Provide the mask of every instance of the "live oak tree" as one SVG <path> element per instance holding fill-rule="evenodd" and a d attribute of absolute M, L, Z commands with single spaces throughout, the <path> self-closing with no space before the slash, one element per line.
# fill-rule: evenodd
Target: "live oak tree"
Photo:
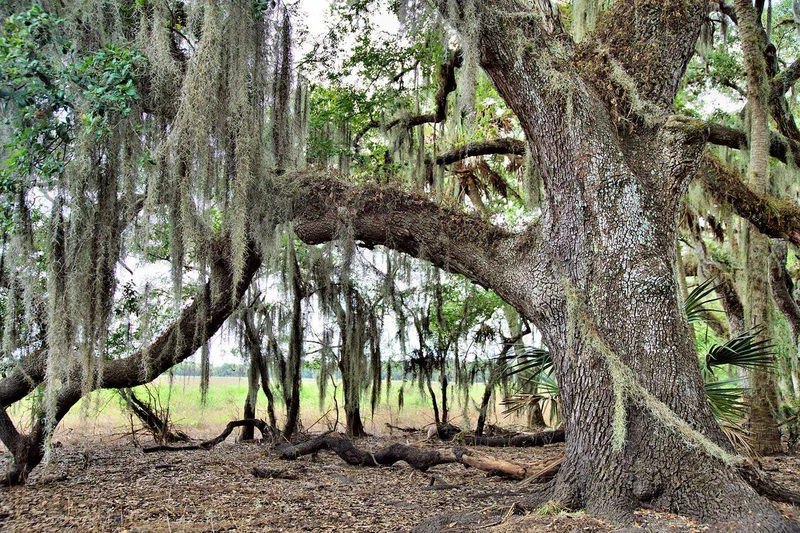
<path fill-rule="evenodd" d="M 316 219 L 297 226 L 300 237 L 312 243 L 330 238 L 335 217 L 327 205 L 356 206 L 355 236 L 367 243 L 382 243 L 427 258 L 493 289 L 539 327 L 554 355 L 568 434 L 566 462 L 555 483 L 554 497 L 565 503 L 620 520 L 636 505 L 654 505 L 713 520 L 729 520 L 776 529 L 793 530 L 741 480 L 735 468 L 736 462 L 706 403 L 689 330 L 679 306 L 674 264 L 677 223 L 683 195 L 702 161 L 705 146 L 714 134 L 704 122 L 673 115 L 673 100 L 707 12 L 704 2 L 616 2 L 598 19 L 596 31 L 576 46 L 564 30 L 558 14 L 547 1 L 530 4 L 507 1 L 484 4 L 440 3 L 439 11 L 473 42 L 479 62 L 520 121 L 543 180 L 545 194 L 542 218 L 517 235 L 468 217 L 449 217 L 431 204 L 407 205 L 395 192 L 381 192 L 380 210 L 371 207 L 361 190 L 342 187 L 324 191 L 316 206 Z M 784 236 L 788 228 L 763 228 Z M 392 205 L 390 216 L 382 209 Z"/>
<path fill-rule="evenodd" d="M 67 22 L 56 22 L 28 8 L 29 19 L 8 27 L 3 50 L 21 50 L 30 29 L 39 46 L 25 48 L 9 77 L 18 112 L 21 151 L 6 191 L 15 208 L 14 252 L 46 249 L 47 288 L 26 278 L 31 269 L 15 263 L 13 285 L 21 289 L 21 327 L 14 337 L 15 368 L 0 384 L 0 436 L 16 458 L 6 480 L 20 483 L 41 460 L 45 437 L 84 393 L 99 388 L 122 388 L 144 383 L 196 351 L 221 327 L 274 247 L 273 228 L 277 222 L 293 221 L 296 235 L 310 245 L 340 239 L 343 226 L 361 246 L 383 245 L 423 259 L 493 290 L 539 329 L 554 359 L 566 432 L 566 458 L 548 497 L 622 523 L 640 506 L 661 508 L 709 521 L 768 531 L 799 529 L 756 493 L 741 475 L 743 465 L 716 423 L 706 400 L 691 334 L 680 304 L 676 276 L 676 243 L 682 200 L 702 164 L 709 187 L 766 235 L 800 242 L 797 206 L 774 203 L 704 157 L 708 142 L 740 148 L 749 138 L 738 130 L 675 114 L 674 101 L 709 10 L 707 1 L 616 0 L 603 11 L 588 1 L 597 22 L 578 44 L 565 29 L 561 12 L 547 0 L 441 1 L 429 6 L 458 33 L 462 50 L 444 64 L 442 81 L 459 65 L 463 70 L 461 116 L 471 123 L 470 80 L 479 64 L 517 119 L 526 140 L 463 148 L 461 153 L 526 153 L 542 187 L 541 214 L 519 231 L 492 224 L 486 218 L 401 189 L 354 183 L 313 172 L 295 173 L 301 158 L 295 149 L 307 128 L 307 102 L 299 77 L 292 76 L 289 13 L 271 2 L 113 3 L 110 14 L 66 3 L 47 7 Z M 151 230 L 166 222 L 177 297 L 181 297 L 184 262 L 190 259 L 198 271 L 196 297 L 160 336 L 125 357 L 105 360 L 102 344 L 123 234 L 142 209 Z M 49 400 L 29 435 L 19 433 L 4 410 L 45 382 Z M 46 216 L 30 217 L 28 195 L 35 195 L 38 176 L 56 176 L 41 188 L 56 191 Z M 769 154 L 785 161 L 795 155 L 793 138 L 760 130 L 769 137 Z M 58 69 L 78 51 L 55 35 L 82 39 L 84 77 Z M 769 90 L 782 96 L 799 74 L 775 74 Z M 138 74 L 107 85 L 100 83 L 121 62 Z M 436 111 L 425 118 L 401 117 L 401 130 L 443 120 Z M 109 233 L 96 249 L 79 247 L 99 226 Z M 133 40 L 149 60 L 123 54 L 114 45 Z M 67 146 L 71 158 L 40 158 L 54 146 Z M 435 177 L 417 180 L 417 191 L 435 191 Z M 96 295 L 82 314 L 68 317 L 86 295 Z M 39 62 L 36 53 L 46 46 L 57 60 Z M 425 7 L 420 2 L 402 2 L 406 13 Z M 468 196 L 480 210 L 478 195 Z"/>

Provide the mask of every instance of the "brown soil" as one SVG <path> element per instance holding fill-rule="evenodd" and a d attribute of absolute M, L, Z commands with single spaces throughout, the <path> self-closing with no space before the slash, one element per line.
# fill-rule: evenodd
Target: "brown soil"
<path fill-rule="evenodd" d="M 265 531 L 407 531 L 433 517 L 447 515 L 440 523 L 444 530 L 476 531 L 573 531 L 606 532 L 614 528 L 582 513 L 554 512 L 521 516 L 515 505 L 530 489 L 516 482 L 486 476 L 483 472 L 457 465 L 440 465 L 423 474 L 403 464 L 381 469 L 350 467 L 328 451 L 292 462 L 278 460 L 267 447 L 251 443 L 225 443 L 209 451 L 166 452 L 147 454 L 129 444 L 92 444 L 55 447 L 48 467 L 37 469 L 25 487 L 0 490 L 0 531 L 159 531 L 168 532 Z M 703 531 L 702 527 L 680 517 L 644 511 L 637 513 L 637 521 L 652 531 Z M 562 444 L 533 449 L 482 449 L 486 453 L 509 460 L 528 463 L 549 460 L 562 454 Z M 776 479 L 800 490 L 800 458 L 787 456 L 765 460 L 765 466 Z M 445 443 L 421 441 L 419 435 L 409 437 L 375 438 L 359 440 L 359 447 L 375 450 L 397 440 L 425 447 L 446 448 Z M 250 474 L 252 468 L 287 469 L 298 476 L 298 480 L 258 479 Z M 428 485 L 434 475 L 438 484 L 459 485 L 446 490 L 431 490 Z M 796 509 L 783 505 L 784 514 L 797 519 Z M 9 455 L 0 455 L 0 469 L 5 469 Z"/>

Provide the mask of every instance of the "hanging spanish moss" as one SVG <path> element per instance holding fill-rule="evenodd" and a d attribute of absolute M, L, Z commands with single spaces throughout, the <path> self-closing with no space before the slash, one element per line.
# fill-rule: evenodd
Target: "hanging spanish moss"
<path fill-rule="evenodd" d="M 576 43 L 581 41 L 589 33 L 594 31 L 597 20 L 600 13 L 611 5 L 612 0 L 574 0 L 572 7 L 573 16 L 571 28 L 573 37 Z"/>
<path fill-rule="evenodd" d="M 449 0 L 448 5 L 449 16 L 451 20 L 459 20 L 458 33 L 460 39 L 463 62 L 459 71 L 458 94 L 458 117 L 463 123 L 463 127 L 469 131 L 473 128 L 476 115 L 475 93 L 477 85 L 477 79 L 480 68 L 480 53 L 478 39 L 478 30 L 479 24 L 475 0 L 465 0 L 459 7 L 454 0 Z"/>
<path fill-rule="evenodd" d="M 214 287 L 206 289 L 217 241 L 227 240 L 233 267 L 233 284 L 241 280 L 249 248 L 258 247 L 265 258 L 274 251 L 273 228 L 283 212 L 273 199 L 274 180 L 281 174 L 302 165 L 310 112 L 304 81 L 292 78 L 292 30 L 287 9 L 278 2 L 202 1 L 141 2 L 66 0 L 35 5 L 23 1 L 3 5 L 3 15 L 13 13 L 47 27 L 46 36 L 63 36 L 71 49 L 46 40 L 36 49 L 38 65 L 53 70 L 47 98 L 38 98 L 35 109 L 12 103 L 3 113 L 11 119 L 1 132 L 3 139 L 23 144 L 24 129 L 15 120 L 35 112 L 43 131 L 25 147 L 48 137 L 56 147 L 39 166 L 12 169 L 13 199 L 5 207 L 14 231 L 4 234 L 0 270 L 8 288 L 1 330 L 3 355 L 12 360 L 41 346 L 48 354 L 44 412 L 52 429 L 58 395 L 69 385 L 87 393 L 103 383 L 103 361 L 110 356 L 107 339 L 117 292 L 117 268 L 124 250 L 148 251 L 164 246 L 171 265 L 173 315 L 179 312 L 187 295 L 194 295 L 199 313 L 192 334 L 206 339 Z M 138 319 L 142 343 L 152 338 L 151 288 L 146 284 L 141 294 L 143 312 Z M 210 369 L 208 343 L 201 343 L 201 398 L 206 399 Z M 130 348 L 115 348 L 114 355 L 131 353 L 133 343 Z M 144 355 L 142 373 L 150 367 Z M 75 68 L 65 75 L 65 64 Z"/>

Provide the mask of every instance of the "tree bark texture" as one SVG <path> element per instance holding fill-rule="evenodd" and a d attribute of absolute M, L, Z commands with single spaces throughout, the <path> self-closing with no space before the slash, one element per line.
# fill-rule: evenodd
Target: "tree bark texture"
<path fill-rule="evenodd" d="M 756 193 L 764 195 L 769 191 L 769 101 L 770 89 L 767 79 L 767 67 L 764 53 L 767 39 L 762 27 L 759 13 L 750 0 L 734 0 L 734 6 L 738 18 L 747 82 L 748 108 L 750 120 L 750 156 L 747 176 L 749 189 Z M 772 325 L 769 281 L 769 238 L 757 231 L 747 231 L 746 248 L 746 291 L 749 304 L 745 307 L 747 328 L 762 327 L 758 340 L 766 340 L 771 334 Z M 754 451 L 761 456 L 781 452 L 780 433 L 776 419 L 777 411 L 777 395 L 774 371 L 759 368 L 749 371 L 750 389 L 748 394 L 750 430 Z"/>

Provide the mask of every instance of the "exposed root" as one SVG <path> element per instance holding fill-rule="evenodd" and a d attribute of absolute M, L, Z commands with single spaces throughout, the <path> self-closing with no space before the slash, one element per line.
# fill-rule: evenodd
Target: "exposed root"
<path fill-rule="evenodd" d="M 751 465 L 744 465 L 737 468 L 743 479 L 759 494 L 773 501 L 796 505 L 800 505 L 800 493 L 786 488 L 769 478 L 765 472 Z"/>

